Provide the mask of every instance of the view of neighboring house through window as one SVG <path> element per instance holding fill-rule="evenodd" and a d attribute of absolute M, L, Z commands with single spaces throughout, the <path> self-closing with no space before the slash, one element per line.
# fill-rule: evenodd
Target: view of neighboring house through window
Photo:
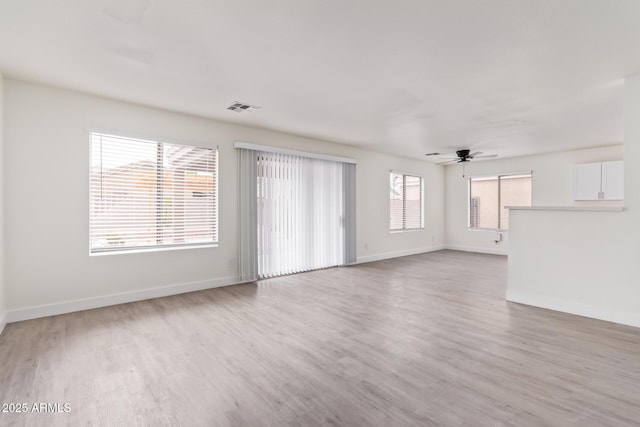
<path fill-rule="evenodd" d="M 423 213 L 424 209 L 423 191 L 424 182 L 423 178 L 419 176 L 400 173 L 392 171 L 390 174 L 390 231 L 420 229 L 424 227 L 424 217 Z"/>
<path fill-rule="evenodd" d="M 217 220 L 217 150 L 215 149 L 129 138 L 91 132 L 90 209 L 90 249 L 92 253 L 158 247 L 173 247 L 216 244 L 218 239 Z"/>
<path fill-rule="evenodd" d="M 509 211 L 505 206 L 531 206 L 532 200 L 532 174 L 526 174 L 474 177 L 469 179 L 469 229 L 505 230 L 509 229 Z"/>

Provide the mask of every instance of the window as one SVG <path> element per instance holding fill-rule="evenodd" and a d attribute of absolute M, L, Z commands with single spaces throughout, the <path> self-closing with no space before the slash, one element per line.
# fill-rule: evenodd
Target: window
<path fill-rule="evenodd" d="M 145 140 L 95 133 L 91 133 L 90 198 L 90 253 L 161 247 L 177 247 L 216 244 L 218 239 L 217 220 L 217 150 L 213 149 Z"/>
<path fill-rule="evenodd" d="M 494 176 L 469 178 L 469 228 L 474 229 L 505 230 L 509 229 L 509 210 L 504 206 L 531 206 L 532 196 L 532 174 L 527 174 Z"/>
<path fill-rule="evenodd" d="M 390 174 L 390 231 L 420 229 L 424 227 L 423 208 L 424 204 L 423 197 L 423 178 L 419 176 L 404 174 L 392 171 Z"/>

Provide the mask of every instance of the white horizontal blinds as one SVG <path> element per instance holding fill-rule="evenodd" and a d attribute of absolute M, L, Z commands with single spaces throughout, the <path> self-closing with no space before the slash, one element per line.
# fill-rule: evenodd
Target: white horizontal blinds
<path fill-rule="evenodd" d="M 404 192 L 405 198 L 404 216 L 405 220 L 404 229 L 418 229 L 423 227 L 422 202 L 423 197 L 422 178 L 417 176 L 405 175 Z"/>
<path fill-rule="evenodd" d="M 531 174 L 511 175 L 470 178 L 470 191 L 469 224 L 471 228 L 508 230 L 509 226 L 509 210 L 504 206 L 531 206 L 532 200 L 532 179 Z"/>
<path fill-rule="evenodd" d="M 470 178 L 470 219 L 469 224 L 471 228 L 498 229 L 499 211 L 499 181 L 497 176 L 492 177 Z"/>
<path fill-rule="evenodd" d="M 213 149 L 91 133 L 90 233 L 90 244 L 92 252 L 163 246 L 178 246 L 217 243 L 217 152 Z"/>
<path fill-rule="evenodd" d="M 499 229 L 509 229 L 509 209 L 506 209 L 505 206 L 531 206 L 532 202 L 532 179 L 531 174 L 525 174 L 521 175 L 500 176 L 500 220 Z"/>
<path fill-rule="evenodd" d="M 390 230 L 402 230 L 404 226 L 404 175 L 391 172 L 390 175 Z"/>
<path fill-rule="evenodd" d="M 258 276 L 263 278 L 344 264 L 345 256 L 345 236 L 343 220 L 343 168 L 341 163 L 277 153 L 259 152 L 257 158 L 257 239 Z"/>
<path fill-rule="evenodd" d="M 424 226 L 424 219 L 423 215 L 424 209 L 424 181 L 422 177 L 392 172 L 390 174 L 390 230 L 402 230 L 419 229 Z"/>

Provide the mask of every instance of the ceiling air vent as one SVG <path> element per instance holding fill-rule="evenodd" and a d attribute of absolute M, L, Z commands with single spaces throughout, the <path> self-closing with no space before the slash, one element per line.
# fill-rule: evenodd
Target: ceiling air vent
<path fill-rule="evenodd" d="M 247 111 L 255 111 L 261 108 L 261 107 L 243 103 L 235 101 L 234 103 L 230 105 L 227 109 L 233 111 L 240 113 Z"/>

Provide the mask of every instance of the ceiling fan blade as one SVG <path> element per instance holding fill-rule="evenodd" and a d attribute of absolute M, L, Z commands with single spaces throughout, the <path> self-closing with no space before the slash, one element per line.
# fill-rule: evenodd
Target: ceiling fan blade
<path fill-rule="evenodd" d="M 457 159 L 452 159 L 441 162 L 436 163 L 436 165 L 441 165 L 453 163 L 458 161 L 459 159 L 455 158 Z"/>
<path fill-rule="evenodd" d="M 477 151 L 479 152 L 474 152 L 470 154 L 469 153 L 469 157 L 473 158 L 482 154 L 482 152 Z"/>
<path fill-rule="evenodd" d="M 492 154 L 490 155 L 480 155 L 472 157 L 472 158 L 476 159 L 491 158 L 495 158 L 499 156 L 496 154 Z"/>

